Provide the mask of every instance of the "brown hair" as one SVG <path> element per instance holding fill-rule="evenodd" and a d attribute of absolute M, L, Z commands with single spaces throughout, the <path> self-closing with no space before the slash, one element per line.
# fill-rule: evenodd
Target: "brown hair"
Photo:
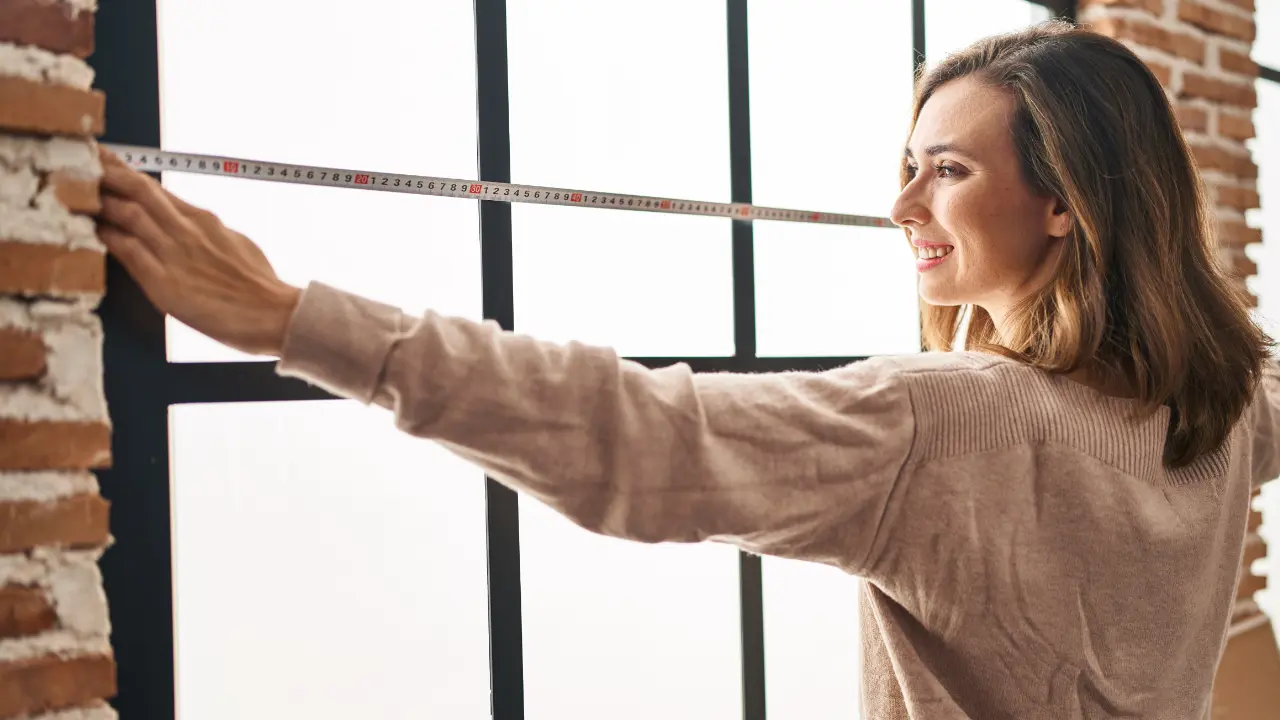
<path fill-rule="evenodd" d="M 1016 106 L 1012 130 L 1025 181 L 1041 197 L 1056 197 L 1069 209 L 1074 224 L 1052 279 L 1010 312 L 1003 339 L 984 310 L 970 307 L 964 347 L 1005 355 L 1052 373 L 1082 372 L 1127 385 L 1144 414 L 1166 405 L 1172 410 L 1163 460 L 1167 466 L 1181 467 L 1220 447 L 1250 402 L 1271 342 L 1251 319 L 1242 284 L 1225 276 L 1218 266 L 1211 212 L 1192 157 L 1161 84 L 1142 61 L 1121 43 L 1060 21 L 1051 21 L 1024 30 L 983 39 L 917 77 L 912 129 L 925 102 L 946 82 L 971 75 L 1010 93 Z M 922 305 L 922 325 L 927 350 L 952 350 L 966 307 Z"/>

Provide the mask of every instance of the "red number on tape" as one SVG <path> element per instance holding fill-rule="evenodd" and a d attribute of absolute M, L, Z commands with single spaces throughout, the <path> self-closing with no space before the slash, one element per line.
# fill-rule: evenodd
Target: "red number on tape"
<path fill-rule="evenodd" d="M 745 216 L 749 215 L 749 208 L 747 207 L 743 207 L 741 208 L 740 209 L 740 215 Z"/>
<path fill-rule="evenodd" d="M 671 200 L 662 200 L 660 205 L 662 209 L 669 209 L 671 206 Z"/>
<path fill-rule="evenodd" d="M 811 220 L 816 221 L 820 218 L 819 213 L 813 212 L 815 213 L 811 213 L 810 218 Z"/>
<path fill-rule="evenodd" d="M 355 184 L 369 184 L 369 175 L 365 174 L 357 174 L 354 179 Z"/>
<path fill-rule="evenodd" d="M 224 172 L 235 173 L 239 171 L 239 162 L 233 161 L 227 161 L 223 163 L 222 170 L 223 168 Z"/>
<path fill-rule="evenodd" d="M 474 183 L 469 185 L 468 192 L 471 194 L 477 194 L 481 193 L 482 187 L 480 183 Z"/>
<path fill-rule="evenodd" d="M 582 193 L 573 192 L 570 198 L 571 202 L 582 202 Z"/>

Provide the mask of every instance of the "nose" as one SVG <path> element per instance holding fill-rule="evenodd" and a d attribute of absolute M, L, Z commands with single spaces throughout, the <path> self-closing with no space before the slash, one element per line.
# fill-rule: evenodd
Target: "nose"
<path fill-rule="evenodd" d="M 899 226 L 919 226 L 927 223 L 930 217 L 923 187 L 922 176 L 916 176 L 902 190 L 892 206 L 890 217 L 891 221 Z"/>

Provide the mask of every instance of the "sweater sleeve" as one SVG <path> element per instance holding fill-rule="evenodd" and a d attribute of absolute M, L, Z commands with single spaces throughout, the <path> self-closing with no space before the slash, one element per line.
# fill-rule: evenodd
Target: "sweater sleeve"
<path fill-rule="evenodd" d="M 342 396 L 391 409 L 399 430 L 437 442 L 480 467 L 504 485 L 537 499 L 591 532 L 642 542 L 726 542 L 755 553 L 823 562 L 858 574 L 880 529 L 883 510 L 910 449 L 915 426 L 909 390 L 889 362 L 872 360 L 821 373 L 693 374 L 684 363 L 653 371 L 605 349 L 576 343 L 555 344 L 504 331 L 495 324 L 448 317 L 432 312 L 415 319 L 395 309 L 315 282 L 306 288 L 290 324 L 277 372 L 306 380 Z"/>
<path fill-rule="evenodd" d="M 1253 406 L 1253 485 L 1260 485 L 1268 482 L 1280 475 L 1280 362 L 1274 359 L 1268 359 L 1265 364 Z"/>

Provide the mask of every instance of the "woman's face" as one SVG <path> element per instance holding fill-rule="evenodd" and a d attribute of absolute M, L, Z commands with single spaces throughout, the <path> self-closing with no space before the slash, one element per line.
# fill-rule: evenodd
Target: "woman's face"
<path fill-rule="evenodd" d="M 943 84 L 923 106 L 905 152 L 909 181 L 892 208 L 891 220 L 904 227 L 917 258 L 920 296 L 930 304 L 944 306 L 974 304 L 988 311 L 998 328 L 1009 308 L 1048 280 L 1071 222 L 1056 199 L 1036 196 L 1024 179 L 1012 136 L 1013 100 L 1006 92 L 967 77 Z"/>

